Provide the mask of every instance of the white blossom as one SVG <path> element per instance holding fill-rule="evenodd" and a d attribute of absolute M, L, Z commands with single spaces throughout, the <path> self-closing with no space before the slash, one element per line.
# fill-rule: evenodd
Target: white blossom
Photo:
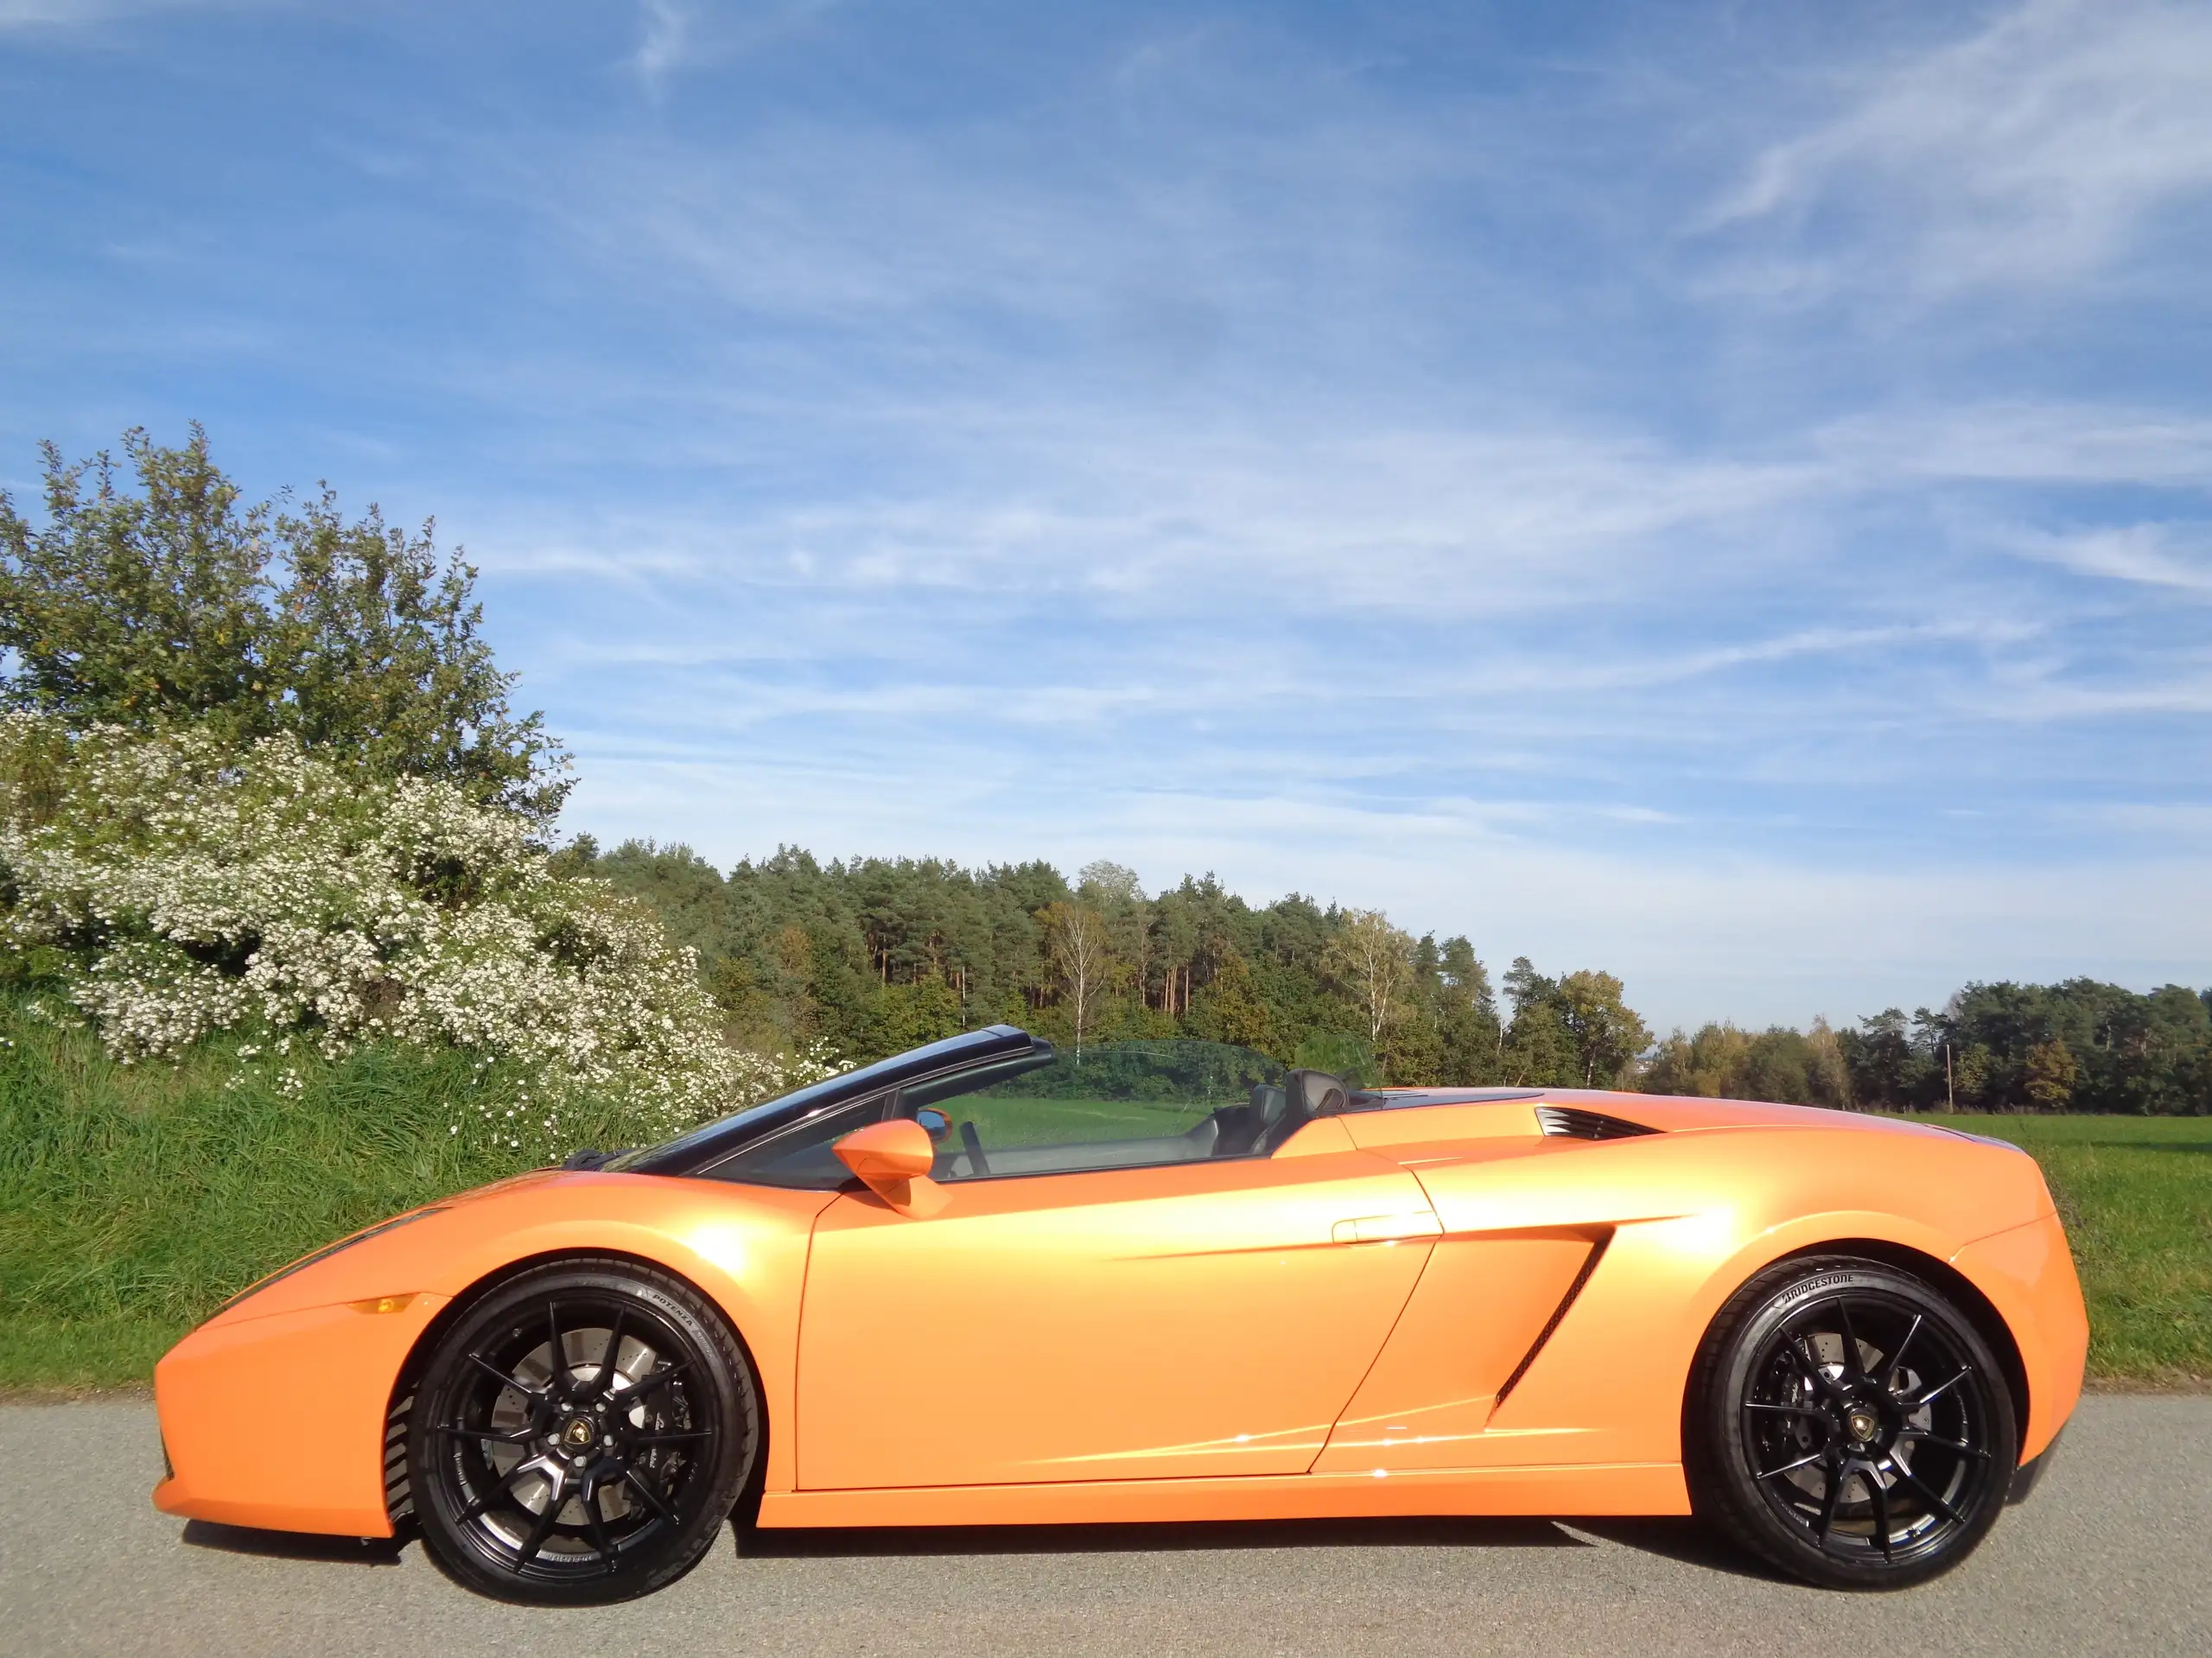
<path fill-rule="evenodd" d="M 286 1094 L 305 1086 L 291 1055 L 299 1042 L 333 1059 L 365 1040 L 461 1047 L 518 1066 L 540 1087 L 536 1134 L 554 1150 L 563 1108 L 586 1098 L 618 1110 L 623 1133 L 641 1143 L 829 1074 L 830 1056 L 819 1048 L 794 1058 L 746 1053 L 721 1039 L 720 1013 L 698 984 L 693 953 L 671 946 L 652 912 L 596 880 L 558 876 L 523 823 L 440 781 L 362 779 L 305 754 L 291 738 L 270 738 L 242 753 L 196 731 L 150 738 L 109 726 L 70 737 L 38 715 L 0 715 L 0 948 L 56 947 L 69 964 L 68 994 L 118 1058 L 171 1057 L 219 1032 L 268 1032 Z M 495 1144 L 522 1147 L 503 1120 Z M 251 1064 L 261 1044 L 241 1043 L 237 1058 Z"/>

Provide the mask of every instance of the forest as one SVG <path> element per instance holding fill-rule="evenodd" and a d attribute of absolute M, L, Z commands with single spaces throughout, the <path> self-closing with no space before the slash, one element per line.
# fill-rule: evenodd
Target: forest
<path fill-rule="evenodd" d="M 795 848 L 721 872 L 685 847 L 632 842 L 603 852 L 587 835 L 566 847 L 556 862 L 606 880 L 658 911 L 676 942 L 696 950 L 704 982 L 742 1045 L 784 1051 L 820 1043 L 844 1059 L 868 1058 L 996 1020 L 1019 1023 L 1063 1043 L 1183 1035 L 1235 1043 L 1372 1083 L 1617 1087 L 1891 1111 L 2201 1114 L 2212 1109 L 2212 992 L 2169 986 L 2146 994 L 2083 978 L 2052 985 L 1969 984 L 1939 1010 L 1886 1008 L 1843 1025 L 1746 1031 L 1722 1022 L 1656 1039 L 1612 974 L 1587 969 L 1551 975 L 1517 958 L 1496 980 L 1465 937 L 1413 936 L 1377 912 L 1321 905 L 1297 893 L 1257 907 L 1204 875 L 1147 897 L 1129 869 L 1099 861 L 1069 879 L 1044 861 L 968 869 L 945 861 L 866 858 L 824 862 Z"/>

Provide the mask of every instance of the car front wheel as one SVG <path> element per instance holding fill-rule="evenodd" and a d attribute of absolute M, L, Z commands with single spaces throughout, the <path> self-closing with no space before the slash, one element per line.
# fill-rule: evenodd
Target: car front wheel
<path fill-rule="evenodd" d="M 1986 1341 L 1952 1303 L 1931 1284 L 1880 1262 L 1844 1256 L 1785 1261 L 1755 1278 L 1725 1306 L 1701 1348 L 1686 1425 L 1693 1498 L 1699 1513 L 1743 1547 L 1791 1574 L 1828 1587 L 1903 1588 L 1947 1570 L 1977 1546 L 2003 1508 L 2017 1461 L 2018 1434 L 2010 1392 Z"/>
<path fill-rule="evenodd" d="M 463 1585 L 505 1599 L 551 1604 L 608 1603 L 653 1591 L 681 1576 L 704 1555 L 744 1488 L 760 1444 L 758 1392 L 744 1354 L 720 1316 L 686 1283 L 638 1263 L 612 1258 L 563 1261 L 525 1273 L 493 1290 L 444 1333 L 423 1373 L 409 1421 L 408 1469 L 416 1511 L 428 1547 Z"/>

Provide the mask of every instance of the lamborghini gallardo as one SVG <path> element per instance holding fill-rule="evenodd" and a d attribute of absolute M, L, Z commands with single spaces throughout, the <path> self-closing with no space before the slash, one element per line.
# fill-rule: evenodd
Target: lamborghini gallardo
<path fill-rule="evenodd" d="M 1365 1089 L 1217 1044 L 1133 1041 L 1066 1051 L 1003 1025 L 918 1048 L 643 1149 L 597 1153 L 392 1217 L 281 1269 L 224 1307 L 161 1360 L 156 1386 L 168 1471 L 153 1499 L 165 1513 L 236 1526 L 377 1537 L 416 1533 L 449 1575 L 491 1596 L 556 1604 L 618 1600 L 666 1585 L 700 1560 L 725 1522 L 762 1528 L 1484 1515 L 1697 1515 L 1776 1568 L 1834 1588 L 1901 1587 L 1955 1565 L 2034 1483 L 2079 1395 L 2088 1330 L 2066 1237 L 2036 1164 L 2012 1146 L 1931 1125 L 1800 1107 L 1549 1089 Z"/>

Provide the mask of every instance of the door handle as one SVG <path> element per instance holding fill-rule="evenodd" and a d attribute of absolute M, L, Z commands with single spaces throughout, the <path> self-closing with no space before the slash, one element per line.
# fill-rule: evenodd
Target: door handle
<path fill-rule="evenodd" d="M 1441 1224 L 1433 1212 L 1423 1211 L 1338 1220 L 1332 1227 L 1332 1241 L 1340 1243 L 1381 1242 L 1421 1237 L 1440 1236 Z"/>

